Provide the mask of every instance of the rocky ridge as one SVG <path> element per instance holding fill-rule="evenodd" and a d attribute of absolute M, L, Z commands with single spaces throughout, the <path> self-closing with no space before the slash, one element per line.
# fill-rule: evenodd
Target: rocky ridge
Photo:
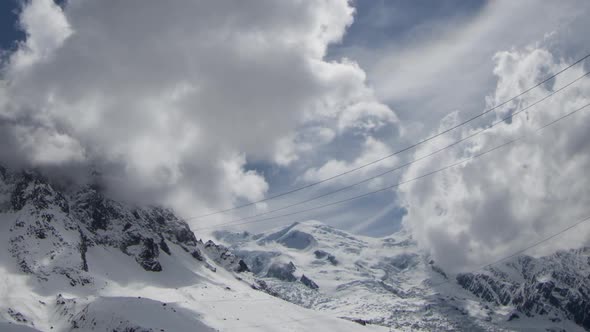
<path fill-rule="evenodd" d="M 90 247 L 99 246 L 114 248 L 133 258 L 144 270 L 155 272 L 163 270 L 159 260 L 162 255 L 172 255 L 169 245 L 176 245 L 211 269 L 215 269 L 207 260 L 212 260 L 231 269 L 237 270 L 245 268 L 228 249 L 209 241 L 205 243 L 196 237 L 185 222 L 176 217 L 171 210 L 159 207 L 132 207 L 105 197 L 95 186 L 89 185 L 70 193 L 58 189 L 41 176 L 32 172 L 10 173 L 5 169 L 0 173 L 5 200 L 2 205 L 3 211 L 14 214 L 14 222 L 10 229 L 10 251 L 23 272 L 32 274 L 45 281 L 51 274 L 58 274 L 67 277 L 72 285 L 82 285 L 91 282 L 91 276 L 86 275 L 89 263 L 85 255 Z"/>
<path fill-rule="evenodd" d="M 345 318 L 355 321 L 360 319 L 365 324 L 380 324 L 400 330 L 479 330 L 483 331 L 520 330 L 532 326 L 540 330 L 554 331 L 569 330 L 590 330 L 589 318 L 590 314 L 590 248 L 558 252 L 550 256 L 538 258 L 523 255 L 475 273 L 452 275 L 437 265 L 427 254 L 419 250 L 409 233 L 402 231 L 389 237 L 378 239 L 352 235 L 317 222 L 298 223 L 262 234 L 236 233 L 220 230 L 214 234 L 218 240 L 227 244 L 236 254 L 251 266 L 260 288 L 268 293 L 294 303 L 318 310 L 335 311 L 342 308 L 348 308 Z"/>
<path fill-rule="evenodd" d="M 234 292 L 232 288 L 246 286 L 248 297 L 253 288 L 300 306 L 343 318 L 364 326 L 385 326 L 404 331 L 451 330 L 474 330 L 489 331 L 522 330 L 529 327 L 550 331 L 590 329 L 590 248 L 558 252 L 553 255 L 537 258 L 523 255 L 476 273 L 452 275 L 440 267 L 425 253 L 419 250 L 409 233 L 403 231 L 388 237 L 378 239 L 352 235 L 315 221 L 294 224 L 262 234 L 215 232 L 216 242 L 199 240 L 186 223 L 167 209 L 155 206 L 133 206 L 106 197 L 96 185 L 63 189 L 34 172 L 12 172 L 0 167 L 0 212 L 3 242 L 7 249 L 3 264 L 14 265 L 18 272 L 34 280 L 39 289 L 69 289 L 78 294 L 91 294 L 107 287 L 109 282 L 117 284 L 127 281 L 105 279 L 95 271 L 101 255 L 108 254 L 107 260 L 123 258 L 130 260 L 139 272 L 132 272 L 147 288 L 153 280 L 168 285 L 158 293 L 184 287 L 182 294 L 190 299 L 207 289 L 207 283 L 200 287 L 197 281 L 205 275 L 174 279 L 185 271 L 183 265 L 203 268 L 205 272 L 224 278 L 230 277 L 236 284 L 218 282 L 215 277 L 209 281 L 224 292 Z M 67 322 L 67 328 L 92 329 L 96 326 L 109 326 L 116 331 L 150 331 L 132 311 L 118 317 L 118 322 L 109 321 L 110 309 L 120 306 L 142 312 L 151 312 L 171 321 L 170 326 L 180 326 L 174 320 L 181 314 L 183 324 L 198 326 L 205 332 L 210 329 L 194 319 L 194 312 L 165 302 L 137 297 L 107 297 L 58 295 L 51 299 L 24 306 L 7 305 L 0 314 L 0 328 L 7 321 L 37 331 L 40 317 L 22 308 L 34 307 L 49 309 L 54 320 Z M 167 274 L 167 281 L 141 276 Z M 133 288 L 127 294 L 136 294 Z"/>

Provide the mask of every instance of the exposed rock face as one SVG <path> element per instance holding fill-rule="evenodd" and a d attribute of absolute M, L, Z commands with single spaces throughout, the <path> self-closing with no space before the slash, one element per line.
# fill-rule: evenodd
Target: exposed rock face
<path fill-rule="evenodd" d="M 573 250 L 538 259 L 522 256 L 476 274 L 451 275 L 436 264 L 428 253 L 421 250 L 408 231 L 404 230 L 382 239 L 369 238 L 346 233 L 314 221 L 296 223 L 258 235 L 222 232 L 219 239 L 231 246 L 235 253 L 246 262 L 257 279 L 253 287 L 293 303 L 318 310 L 329 308 L 336 310 L 349 306 L 355 307 L 340 317 L 360 322 L 385 325 L 401 331 L 446 331 L 450 330 L 485 331 L 519 330 L 522 326 L 533 325 L 547 331 L 569 331 L 581 326 L 588 330 L 590 266 L 590 249 Z M 303 249 L 283 244 L 290 234 L 309 234 L 304 237 L 297 235 L 292 238 L 314 238 L 314 246 Z M 326 287 L 316 288 L 318 284 Z"/>
<path fill-rule="evenodd" d="M 241 273 L 242 272 L 250 272 L 250 270 L 246 263 L 241 259 L 240 259 L 238 263 L 238 267 L 237 272 Z"/>
<path fill-rule="evenodd" d="M 287 247 L 297 249 L 305 249 L 315 244 L 316 240 L 309 234 L 297 231 L 292 231 L 277 240 L 277 242 L 282 244 Z"/>
<path fill-rule="evenodd" d="M 306 249 L 313 246 L 317 243 L 316 239 L 310 234 L 293 229 L 293 227 L 297 225 L 295 222 L 292 226 L 278 232 L 269 235 L 260 239 L 258 243 L 266 243 L 274 241 L 283 245 L 288 248 L 291 248 L 301 250 Z"/>
<path fill-rule="evenodd" d="M 140 253 L 136 255 L 136 259 L 141 266 L 147 271 L 152 271 L 157 272 L 162 270 L 161 264 L 158 262 L 157 258 L 159 255 L 159 251 L 158 247 L 154 241 L 150 238 L 143 240 L 143 248 Z"/>
<path fill-rule="evenodd" d="M 84 232 L 80 226 L 71 216 L 69 203 L 63 194 L 56 190 L 42 178 L 32 173 L 11 174 L 6 171 L 3 183 L 6 192 L 10 192 L 9 197 L 3 197 L 11 202 L 3 205 L 7 210 L 3 211 L 14 215 L 14 222 L 10 227 L 9 250 L 23 272 L 36 275 L 39 280 L 48 280 L 53 274 L 64 275 L 72 286 L 89 283 L 90 278 L 79 273 L 87 268 L 85 250 L 87 243 L 81 236 Z"/>
<path fill-rule="evenodd" d="M 325 251 L 321 250 L 318 250 L 314 251 L 314 254 L 317 259 L 325 259 L 331 263 L 333 265 L 338 265 L 338 262 L 335 256 Z"/>
<path fill-rule="evenodd" d="M 224 246 L 219 244 L 215 244 L 214 242 L 209 240 L 204 246 L 204 250 L 206 251 L 208 256 L 214 260 L 215 262 L 229 270 L 237 272 L 249 272 L 250 270 L 245 262 L 232 253 L 228 248 Z"/>
<path fill-rule="evenodd" d="M 239 260 L 226 249 L 211 242 L 204 244 L 198 240 L 185 222 L 177 218 L 170 210 L 159 207 L 144 207 L 130 206 L 105 197 L 96 186 L 87 186 L 67 191 L 58 188 L 42 177 L 33 172 L 12 173 L 2 167 L 0 174 L 0 212 L 13 216 L 13 221 L 10 227 L 9 250 L 23 272 L 34 275 L 40 280 L 47 280 L 54 275 L 61 275 L 67 278 L 72 286 L 83 285 L 93 281 L 86 272 L 92 268 L 92 262 L 87 259 L 87 251 L 94 246 L 112 247 L 132 257 L 146 271 L 157 272 L 163 269 L 160 259 L 161 255 L 174 255 L 173 246 L 191 254 L 197 260 L 209 267 L 207 255 L 235 269 L 239 268 Z"/>
<path fill-rule="evenodd" d="M 275 257 L 281 256 L 279 252 L 250 251 L 234 251 L 235 254 L 241 258 L 248 267 L 251 272 L 259 276 L 263 276 L 267 271 L 267 267 L 271 265 Z"/>
<path fill-rule="evenodd" d="M 488 268 L 484 273 L 464 274 L 457 276 L 457 282 L 463 287 L 484 300 L 500 305 L 512 305 L 527 316 L 546 315 L 558 317 L 564 315 L 579 325 L 590 330 L 590 247 L 582 249 L 559 252 L 553 255 L 537 259 L 527 256 L 522 256 L 517 259 L 493 268 Z M 519 317 L 515 314 L 512 320 Z"/>
<path fill-rule="evenodd" d="M 90 239 L 97 245 L 104 245 L 118 248 L 125 253 L 134 257 L 139 264 L 147 271 L 161 271 L 162 267 L 158 260 L 161 252 L 172 256 L 169 243 L 175 244 L 187 252 L 198 251 L 199 243 L 187 224 L 179 219 L 169 210 L 158 207 L 141 208 L 137 207 L 131 208 L 120 203 L 107 198 L 97 190 L 91 187 L 86 187 L 72 195 L 72 216 L 84 225 Z"/>
<path fill-rule="evenodd" d="M 105 248 L 113 254 L 128 256 L 150 275 L 167 270 L 169 261 L 183 255 L 189 261 L 215 271 L 214 263 L 237 272 L 253 272 L 236 277 L 255 288 L 294 303 L 316 310 L 353 308 L 342 317 L 366 323 L 387 325 L 399 330 L 477 330 L 494 331 L 510 329 L 533 317 L 555 331 L 578 325 L 590 331 L 590 248 L 566 251 L 538 259 L 521 256 L 478 273 L 460 275 L 456 278 L 447 274 L 426 255 L 419 250 L 407 234 L 384 239 L 373 239 L 354 236 L 315 222 L 296 224 L 269 234 L 221 233 L 234 251 L 210 241 L 205 244 L 194 235 L 186 223 L 178 219 L 169 209 L 132 206 L 106 198 L 97 187 L 89 186 L 66 190 L 55 186 L 42 177 L 32 172 L 12 173 L 0 167 L 0 210 L 9 253 L 5 258 L 14 261 L 21 271 L 40 281 L 66 280 L 66 288 L 86 285 L 95 281 L 91 278 L 96 250 Z M 82 309 L 74 301 L 58 296 L 55 309 L 80 330 L 92 329 L 87 315 L 99 316 L 112 306 L 110 302 L 85 303 Z M 2 312 L 14 322 L 27 323 L 36 318 L 13 304 Z M 138 311 L 163 307 L 162 303 L 153 303 L 134 299 L 124 303 L 136 306 Z M 140 331 L 142 325 L 121 317 L 117 330 Z M 105 319 L 112 320 L 110 311 Z"/>
<path fill-rule="evenodd" d="M 404 254 L 397 255 L 388 260 L 390 265 L 399 270 L 411 269 L 419 263 L 420 259 L 419 255 L 418 255 L 414 253 L 402 253 Z"/>
<path fill-rule="evenodd" d="M 319 289 L 319 286 L 313 281 L 307 277 L 303 274 L 300 279 L 301 282 L 306 286 L 310 288 L 316 290 L 314 289 Z"/>
<path fill-rule="evenodd" d="M 268 277 L 290 282 L 296 281 L 297 279 L 293 274 L 296 269 L 295 265 L 291 262 L 287 264 L 281 263 L 275 263 L 270 266 L 267 272 L 266 276 Z"/>
<path fill-rule="evenodd" d="M 9 308 L 7 312 L 8 315 L 15 321 L 19 323 L 29 324 L 30 322 L 34 327 L 34 324 L 21 313 L 11 308 Z"/>

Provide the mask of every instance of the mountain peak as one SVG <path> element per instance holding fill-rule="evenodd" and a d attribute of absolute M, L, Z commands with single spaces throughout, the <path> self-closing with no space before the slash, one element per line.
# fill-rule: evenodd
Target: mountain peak
<path fill-rule="evenodd" d="M 310 248 L 316 245 L 317 241 L 312 234 L 307 231 L 310 226 L 315 227 L 313 224 L 296 222 L 289 226 L 278 231 L 267 235 L 258 240 L 258 243 L 263 244 L 271 242 L 280 243 L 286 247 L 301 250 Z"/>
<path fill-rule="evenodd" d="M 421 252 L 409 232 L 403 230 L 390 236 L 378 239 L 354 235 L 314 220 L 293 223 L 262 234 L 216 232 L 230 247 L 199 240 L 185 222 L 176 217 L 171 210 L 155 206 L 142 207 L 119 202 L 88 186 L 66 192 L 33 173 L 13 173 L 0 171 L 0 213 L 4 250 L 0 251 L 1 263 L 11 262 L 16 273 L 7 277 L 12 281 L 26 279 L 33 287 L 31 301 L 16 305 L 11 297 L 10 306 L 0 304 L 0 330 L 5 316 L 17 323 L 31 322 L 32 317 L 44 317 L 42 311 L 60 312 L 65 325 L 55 330 L 62 331 L 89 327 L 93 319 L 103 325 L 110 325 L 111 307 L 132 307 L 171 319 L 183 310 L 166 301 L 160 293 L 193 300 L 194 311 L 186 311 L 187 322 L 192 322 L 197 312 L 207 311 L 208 306 L 200 306 L 200 297 L 210 288 L 219 288 L 221 293 L 209 293 L 215 299 L 225 294 L 232 301 L 236 299 L 235 288 L 248 298 L 261 291 L 301 306 L 321 311 L 346 311 L 340 317 L 372 324 L 388 325 L 398 330 L 455 330 L 459 329 L 493 331 L 516 328 L 532 323 L 554 329 L 574 330 L 580 326 L 588 328 L 590 248 L 562 251 L 549 256 L 538 258 L 522 255 L 480 272 L 460 275 L 454 278 L 432 262 L 426 253 Z M 141 330 L 146 322 L 121 308 L 114 330 L 130 329 Z M 142 299 L 140 289 L 158 289 L 152 300 Z M 65 292 L 70 298 L 52 293 Z M 171 326 L 180 326 L 178 322 L 170 321 Z M 34 292 L 43 289 L 43 295 Z"/>

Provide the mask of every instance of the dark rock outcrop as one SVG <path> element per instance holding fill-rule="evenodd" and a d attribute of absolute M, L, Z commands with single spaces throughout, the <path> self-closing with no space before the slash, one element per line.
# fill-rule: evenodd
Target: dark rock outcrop
<path fill-rule="evenodd" d="M 588 270 L 590 265 L 590 247 L 576 250 L 562 251 L 550 256 L 535 258 L 527 256 L 521 256 L 500 266 L 489 268 L 483 273 L 475 273 L 461 274 L 457 276 L 457 282 L 463 287 L 482 299 L 500 305 L 512 305 L 521 313 L 529 317 L 540 315 L 564 316 L 586 329 L 590 329 L 590 276 L 579 273 L 585 269 Z M 518 319 L 518 314 L 514 313 L 509 319 Z"/>
<path fill-rule="evenodd" d="M 164 268 L 160 262 L 160 254 L 173 255 L 173 251 L 170 246 L 175 245 L 205 264 L 209 269 L 216 269 L 207 262 L 206 246 L 210 248 L 215 247 L 214 242 L 206 245 L 199 241 L 186 223 L 175 216 L 170 210 L 159 207 L 144 207 L 130 206 L 106 197 L 97 184 L 78 187 L 61 188 L 35 172 L 24 172 L 14 173 L 2 168 L 0 190 L 7 198 L 0 202 L 0 207 L 11 212 L 19 212 L 10 229 L 9 250 L 22 272 L 35 275 L 39 280 L 47 280 L 53 274 L 60 274 L 66 277 L 71 285 L 82 285 L 92 281 L 85 274 L 92 264 L 87 257 L 87 253 L 91 247 L 98 246 L 115 248 L 132 257 L 145 271 L 158 272 Z M 220 253 L 214 257 L 237 269 L 239 267 L 238 260 L 226 248 L 216 247 Z"/>
<path fill-rule="evenodd" d="M 313 281 L 307 277 L 303 274 L 300 279 L 301 282 L 306 286 L 314 290 L 319 289 L 319 286 Z"/>
<path fill-rule="evenodd" d="M 316 239 L 310 234 L 294 229 L 299 223 L 293 223 L 293 224 L 275 233 L 266 236 L 257 241 L 261 244 L 272 242 L 276 242 L 281 244 L 286 247 L 296 249 L 302 250 L 314 245 L 317 244 Z"/>
<path fill-rule="evenodd" d="M 238 263 L 238 267 L 236 271 L 239 273 L 246 272 L 250 272 L 250 270 L 246 263 L 241 259 L 240 259 Z"/>
<path fill-rule="evenodd" d="M 270 266 L 266 274 L 267 277 L 274 278 L 285 281 L 292 282 L 296 281 L 297 279 L 293 274 L 296 269 L 295 265 L 291 262 L 287 264 L 279 263 L 275 263 Z"/>
<path fill-rule="evenodd" d="M 338 262 L 335 256 L 325 251 L 321 250 L 317 250 L 313 252 L 316 258 L 317 259 L 325 259 L 335 266 L 338 265 Z"/>

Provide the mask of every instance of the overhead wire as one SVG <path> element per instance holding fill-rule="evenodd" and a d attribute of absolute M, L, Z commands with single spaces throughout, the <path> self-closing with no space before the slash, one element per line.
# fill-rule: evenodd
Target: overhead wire
<path fill-rule="evenodd" d="M 307 203 L 348 190 L 361 184 L 365 183 L 409 166 L 413 164 L 428 158 L 481 134 L 491 129 L 500 124 L 512 119 L 522 113 L 530 109 L 560 92 L 569 87 L 590 74 L 590 72 L 586 72 L 567 84 L 553 91 L 544 97 L 525 107 L 520 110 L 506 116 L 485 127 L 470 134 L 452 143 L 425 155 L 414 159 L 410 161 L 362 180 L 345 186 L 341 188 L 322 194 L 278 208 L 263 212 L 253 215 L 229 221 L 223 224 L 230 224 L 251 219 L 262 216 L 271 214 L 280 211 Z"/>
<path fill-rule="evenodd" d="M 534 86 L 480 114 L 398 151 L 386 156 L 336 175 L 298 188 L 273 195 L 261 200 L 198 216 L 184 219 L 197 219 L 242 208 L 280 197 L 317 185 L 372 165 L 422 144 L 462 126 L 510 102 L 549 81 L 570 68 L 588 58 L 589 54 Z M 268 214 L 299 205 L 346 190 L 355 186 L 369 181 L 429 157 L 475 136 L 525 111 L 573 84 L 590 73 L 587 72 L 573 81 L 532 104 L 476 132 L 433 152 L 413 160 L 403 165 L 331 192 L 274 210 L 263 213 Z M 520 136 L 488 150 L 457 162 L 408 180 L 360 195 L 300 211 L 283 215 L 236 224 L 237 220 L 224 224 L 214 226 L 218 227 L 231 224 L 238 225 L 275 219 L 311 211 L 347 202 L 377 193 L 444 171 L 497 150 L 521 140 L 528 136 Z M 590 220 L 589 216 L 545 238 L 502 258 L 473 270 L 467 273 L 473 273 L 490 267 L 517 256 L 554 238 Z M 587 104 L 550 122 L 535 130 L 537 132 L 542 130 L 590 106 Z M 297 322 L 306 320 L 325 319 L 330 317 L 311 317 L 280 322 L 285 323 Z M 272 324 L 257 324 L 255 325 L 239 326 L 242 328 L 267 326 Z M 444 282 L 430 285 L 435 286 L 452 281 L 448 280 Z M 245 220 L 262 215 L 262 214 L 241 219 Z"/>
<path fill-rule="evenodd" d="M 475 269 L 465 272 L 472 274 L 501 263 L 524 253 L 559 236 L 576 227 L 577 227 L 590 220 L 590 215 L 550 235 L 512 253 Z M 316 316 L 312 317 L 306 317 L 299 319 L 285 320 L 280 322 L 265 324 L 256 324 L 236 326 L 233 327 L 246 328 L 253 328 L 276 325 L 286 323 L 295 323 L 304 321 L 326 319 L 328 319 L 332 317 L 323 316 L 321 317 Z M 552 121 L 534 130 L 538 132 L 590 106 L 590 103 L 583 106 L 563 115 Z M 484 152 L 473 156 L 470 160 L 501 148 L 524 138 L 528 136 L 522 136 L 495 147 Z M 445 281 L 438 283 L 430 284 L 430 287 L 436 287 L 453 281 L 454 279 L 447 278 Z M 334 313 L 326 313 L 329 314 L 340 314 L 346 312 L 345 309 Z M 458 165 L 459 163 L 454 163 L 442 169 L 446 169 L 452 167 L 451 165 Z M 462 163 L 466 161 L 466 160 L 459 162 Z"/>
<path fill-rule="evenodd" d="M 314 207 L 272 217 L 242 222 L 243 223 L 224 223 L 208 227 L 195 228 L 194 230 L 200 230 L 233 226 L 262 222 L 300 214 L 348 202 L 369 196 L 389 190 L 411 182 L 419 180 L 465 163 L 483 156 L 512 144 L 523 139 L 528 136 L 524 135 L 513 139 L 487 150 L 443 167 L 404 181 L 393 184 L 359 195 Z M 539 132 L 552 125 L 584 109 L 590 105 L 589 103 L 566 114 L 536 129 L 535 132 Z"/>
<path fill-rule="evenodd" d="M 375 164 L 423 144 L 452 131 L 485 115 L 511 102 L 542 85 L 550 81 L 559 75 L 590 57 L 589 53 L 557 72 L 549 76 L 540 82 L 533 86 L 528 88 L 520 93 L 492 107 L 485 110 L 481 113 L 467 119 L 442 131 L 427 137 L 402 149 L 396 151 L 390 154 L 353 168 L 329 177 L 292 189 L 269 196 L 262 199 L 235 206 L 220 210 L 191 217 L 185 218 L 185 220 L 193 220 L 228 212 L 261 203 L 291 194 L 320 184 L 332 180 L 359 170 Z"/>
<path fill-rule="evenodd" d="M 584 223 L 590 220 L 590 216 L 581 219 L 567 227 L 555 233 L 536 242 L 508 255 L 496 260 L 492 262 L 465 273 L 471 274 L 498 264 L 505 261 L 517 256 L 531 249 L 549 241 L 554 238 L 559 236 L 572 229 L 579 226 Z M 436 286 L 444 284 L 450 282 L 448 278 L 446 281 L 439 283 L 435 284 L 431 284 L 431 286 Z"/>
<path fill-rule="evenodd" d="M 340 192 L 355 186 L 369 181 L 399 169 L 410 165 L 447 149 L 475 136 L 495 126 L 508 120 L 543 101 L 573 84 L 590 73 L 587 72 L 573 81 L 532 104 L 476 132 L 433 152 L 393 169 L 391 169 L 340 189 L 303 201 L 270 211 L 263 213 L 267 214 L 302 204 L 330 195 Z M 478 116 L 469 119 L 463 122 L 437 134 L 429 137 L 419 142 L 412 146 L 385 157 L 332 177 L 298 188 L 294 190 L 269 197 L 263 200 L 246 204 L 245 205 L 193 218 L 199 218 L 228 211 L 255 204 L 292 193 L 352 172 L 386 159 L 394 155 L 410 149 L 416 146 L 457 128 L 480 117 L 484 114 L 500 107 L 546 82 L 590 56 L 590 54 L 585 57 L 535 86 L 526 90 L 519 95 L 486 111 Z M 273 219 L 301 213 L 345 202 L 383 191 L 445 170 L 481 156 L 514 143 L 522 139 L 527 136 L 521 136 L 479 154 L 417 177 L 406 181 L 361 195 L 305 210 L 280 216 L 273 217 Z M 500 263 L 514 257 L 550 240 L 587 221 L 590 220 L 589 216 L 568 227 L 552 235 L 509 255 L 471 271 L 470 273 L 476 272 Z M 589 106 L 588 104 L 568 113 L 549 123 L 537 129 L 537 131 L 542 130 L 555 123 Z M 308 319 L 304 318 L 302 319 L 296 319 L 288 322 L 296 322 Z M 262 325 L 242 326 L 243 327 L 260 327 L 266 325 Z M 263 220 L 257 220 L 254 222 L 259 222 L 271 219 L 271 217 Z M 312 317 L 311 319 L 321 318 L 324 319 L 327 317 Z M 246 218 L 248 219 L 259 215 Z"/>

